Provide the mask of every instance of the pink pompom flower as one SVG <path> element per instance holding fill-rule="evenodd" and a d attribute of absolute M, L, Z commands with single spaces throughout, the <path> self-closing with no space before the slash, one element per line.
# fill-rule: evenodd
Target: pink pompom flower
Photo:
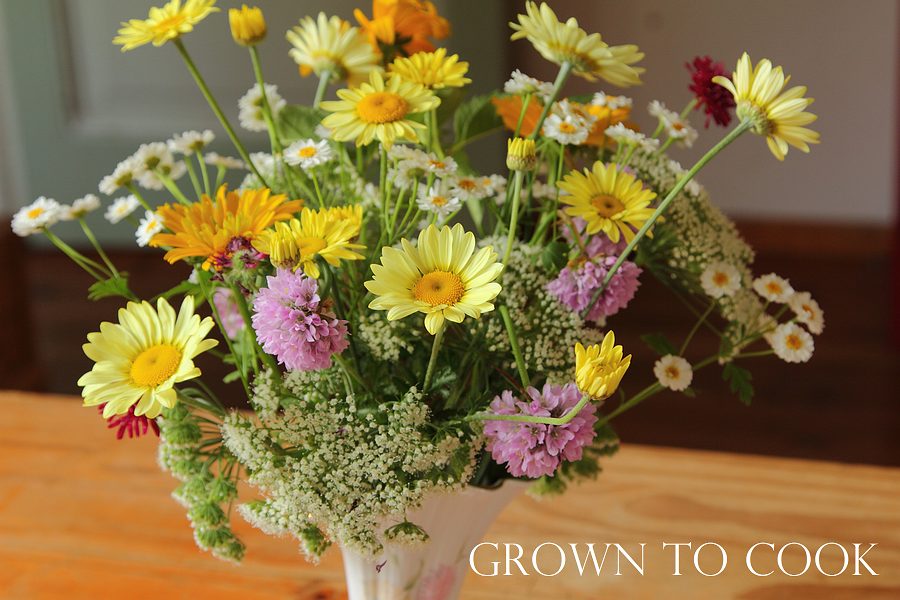
<path fill-rule="evenodd" d="M 487 448 L 496 462 L 507 465 L 508 472 L 516 477 L 537 478 L 544 475 L 552 475 L 563 461 L 576 461 L 582 458 L 583 448 L 591 443 L 595 437 L 596 409 L 592 403 L 587 403 L 572 420 L 563 425 L 552 425 L 512 421 L 486 421 L 484 431 L 487 441 Z M 582 396 L 574 382 L 562 386 L 545 383 L 542 392 L 530 386 L 526 391 L 527 401 L 520 400 L 508 389 L 493 400 L 490 406 L 491 413 L 502 415 L 526 415 L 550 417 L 561 417 L 578 404 Z"/>
<path fill-rule="evenodd" d="M 346 321 L 335 317 L 327 303 L 320 299 L 316 280 L 305 276 L 302 272 L 279 270 L 276 275 L 267 277 L 267 287 L 259 289 L 253 304 L 252 324 L 263 350 L 274 356 L 289 370 L 317 370 L 331 367 L 333 354 L 338 354 L 348 347 Z"/>

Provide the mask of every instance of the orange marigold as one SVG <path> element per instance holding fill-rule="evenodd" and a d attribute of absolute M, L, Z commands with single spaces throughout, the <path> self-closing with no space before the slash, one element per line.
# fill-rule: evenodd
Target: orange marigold
<path fill-rule="evenodd" d="M 366 34 L 374 48 L 384 54 L 385 64 L 389 63 L 397 56 L 407 56 L 420 52 L 428 52 L 436 50 L 431 40 L 442 40 L 450 35 L 450 26 L 448 21 L 437 13 L 437 9 L 432 2 L 420 0 L 373 0 L 372 17 L 368 17 L 359 9 L 354 9 L 354 15 L 358 22 L 362 31 Z"/>
<path fill-rule="evenodd" d="M 608 143 L 605 134 L 606 128 L 621 122 L 630 128 L 637 130 L 636 126 L 629 120 L 631 110 L 628 106 L 611 109 L 606 106 L 576 103 L 570 100 L 570 106 L 577 110 L 581 110 L 597 119 L 589 134 L 585 144 L 595 146 L 601 146 Z M 497 113 L 503 121 L 505 127 L 514 132 L 522 110 L 522 96 L 499 96 L 492 99 Z M 543 107 L 542 103 L 536 98 L 532 96 L 526 109 L 522 122 L 519 135 L 523 137 L 530 136 L 533 132 Z"/>
<path fill-rule="evenodd" d="M 268 188 L 228 192 L 227 185 L 222 185 L 217 191 L 215 201 L 205 194 L 198 202 L 189 205 L 177 204 L 167 204 L 156 210 L 168 232 L 155 235 L 150 242 L 151 247 L 169 247 L 164 257 L 169 263 L 193 257 L 204 257 L 202 268 L 207 271 L 211 266 L 218 270 L 230 263 L 231 256 L 238 250 L 247 249 L 259 234 L 277 222 L 289 219 L 304 206 L 302 200 L 288 200 L 286 195 L 272 195 Z"/>

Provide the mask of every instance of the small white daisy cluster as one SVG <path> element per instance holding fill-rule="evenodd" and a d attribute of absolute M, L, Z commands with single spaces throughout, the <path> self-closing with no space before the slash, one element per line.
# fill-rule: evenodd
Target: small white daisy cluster
<path fill-rule="evenodd" d="M 233 157 L 220 155 L 214 152 L 204 154 L 204 161 L 209 165 L 222 169 L 229 169 L 236 170 L 246 168 L 245 163 L 241 160 Z"/>
<path fill-rule="evenodd" d="M 277 162 L 275 158 L 272 154 L 264 152 L 252 152 L 249 156 L 252 163 L 263 178 L 272 185 L 278 185 L 275 183 L 277 172 Z M 263 187 L 262 183 L 253 172 L 248 172 L 239 187 L 241 189 L 253 189 Z"/>
<path fill-rule="evenodd" d="M 659 140 L 655 138 L 650 138 L 639 132 L 629 128 L 623 123 L 616 123 L 605 130 L 605 135 L 620 145 L 631 147 L 639 147 L 644 150 L 652 152 L 659 148 Z"/>
<path fill-rule="evenodd" d="M 259 84 L 254 84 L 239 100 L 238 104 L 239 110 L 239 121 L 241 126 L 250 131 L 266 131 L 267 127 L 263 112 L 263 98 Z M 287 103 L 278 93 L 277 85 L 266 83 L 265 88 L 265 95 L 273 117 L 275 119 Z"/>
<path fill-rule="evenodd" d="M 115 224 L 130 216 L 140 205 L 138 200 L 133 194 L 115 199 L 108 207 L 104 216 L 110 223 Z"/>
<path fill-rule="evenodd" d="M 185 507 L 194 532 L 195 541 L 199 547 L 210 552 L 216 557 L 238 563 L 244 555 L 245 546 L 231 530 L 229 516 L 221 506 L 229 504 L 238 496 L 235 477 L 211 470 L 212 464 L 202 452 L 200 444 L 212 439 L 203 435 L 199 420 L 180 403 L 173 408 L 167 410 L 165 416 L 156 419 L 161 431 L 158 449 L 158 461 L 161 468 L 169 472 L 183 483 L 172 493 L 173 498 Z"/>
<path fill-rule="evenodd" d="M 786 362 L 793 363 L 806 362 L 811 358 L 814 351 L 814 342 L 811 334 L 820 335 L 824 330 L 824 312 L 809 292 L 801 292 L 795 291 L 788 280 L 770 272 L 753 280 L 753 290 L 769 304 L 787 305 L 794 315 L 791 320 L 778 324 L 776 320 L 770 317 L 764 330 L 764 337 L 776 355 Z"/>
<path fill-rule="evenodd" d="M 586 141 L 598 118 L 576 106 L 565 99 L 553 104 L 550 113 L 544 122 L 543 129 L 544 135 L 564 145 L 581 145 Z"/>
<path fill-rule="evenodd" d="M 414 387 L 396 401 L 373 406 L 358 406 L 355 398 L 334 389 L 341 379 L 334 370 L 320 372 L 311 384 L 306 377 L 287 377 L 283 383 L 288 396 L 273 400 L 276 386 L 257 387 L 256 406 L 269 407 L 278 404 L 283 410 L 277 412 L 266 410 L 266 418 L 256 422 L 234 411 L 221 426 L 226 446 L 250 472 L 250 481 L 265 495 L 265 499 L 240 506 L 240 513 L 252 524 L 270 534 L 291 534 L 300 541 L 305 554 L 316 560 L 333 540 L 371 557 L 381 552 L 387 529 L 406 522 L 405 512 L 418 506 L 427 492 L 459 490 L 472 474 L 475 452 L 481 447 L 481 439 L 461 430 L 445 430 L 437 435 L 429 425 L 429 409 Z M 411 541 L 412 537 L 395 531 L 393 536 Z"/>
<path fill-rule="evenodd" d="M 516 242 L 504 270 L 501 281 L 504 299 L 517 332 L 523 357 L 529 370 L 546 373 L 549 382 L 562 384 L 572 381 L 574 365 L 574 355 L 572 349 L 577 341 L 583 344 L 595 343 L 602 339 L 602 332 L 587 325 L 578 314 L 559 302 L 546 288 L 550 279 L 539 263 L 541 249 Z M 513 372 L 516 368 L 514 358 L 511 354 L 508 335 L 499 313 L 495 311 L 482 316 L 486 323 L 485 335 L 489 351 L 497 353 L 498 361 L 505 359 L 507 367 Z M 505 238 L 488 238 L 481 243 L 499 248 L 505 247 Z"/>
<path fill-rule="evenodd" d="M 610 95 L 602 92 L 596 92 L 592 98 L 591 104 L 598 106 L 602 106 L 612 110 L 624 108 L 631 108 L 633 104 L 632 99 L 628 97 L 619 95 Z"/>
<path fill-rule="evenodd" d="M 691 126 L 687 119 L 682 118 L 679 114 L 667 108 L 665 104 L 656 100 L 652 100 L 648 106 L 648 111 L 650 115 L 656 117 L 662 125 L 667 137 L 686 147 L 691 147 L 698 137 L 698 133 L 696 129 Z"/>
<path fill-rule="evenodd" d="M 156 234 L 161 232 L 164 228 L 163 219 L 157 213 L 147 210 L 140 221 L 135 233 L 138 247 L 144 247 L 148 246 L 151 240 Z"/>
<path fill-rule="evenodd" d="M 284 150 L 284 159 L 287 164 L 294 166 L 299 166 L 305 171 L 309 170 L 335 159 L 335 154 L 329 143 L 325 140 L 304 139 L 295 141 Z"/>
<path fill-rule="evenodd" d="M 171 152 L 189 156 L 201 151 L 214 141 L 215 136 L 212 131 L 207 129 L 202 132 L 192 130 L 184 132 L 180 134 L 176 134 L 166 142 L 168 148 Z"/>
<path fill-rule="evenodd" d="M 538 96 L 544 103 L 550 97 L 553 91 L 553 84 L 548 82 L 541 81 L 527 75 L 517 69 L 512 72 L 509 80 L 505 82 L 503 89 L 506 94 L 521 95 L 532 94 Z"/>
<path fill-rule="evenodd" d="M 114 195 L 119 189 L 127 188 L 135 183 L 146 189 L 153 190 L 163 190 L 164 184 L 160 175 L 176 181 L 185 174 L 187 169 L 183 161 L 176 161 L 174 154 L 170 146 L 176 138 L 180 141 L 188 139 L 176 136 L 168 142 L 157 142 L 142 144 L 135 153 L 120 162 L 111 174 L 104 177 L 99 184 L 99 191 L 109 196 Z M 186 132 L 181 136 L 189 136 L 195 132 Z M 205 134 L 197 134 L 202 138 Z"/>
<path fill-rule="evenodd" d="M 41 196 L 30 204 L 18 210 L 13 217 L 11 225 L 15 234 L 21 237 L 27 237 L 50 227 L 59 221 L 61 217 L 61 206 L 57 201 Z"/>

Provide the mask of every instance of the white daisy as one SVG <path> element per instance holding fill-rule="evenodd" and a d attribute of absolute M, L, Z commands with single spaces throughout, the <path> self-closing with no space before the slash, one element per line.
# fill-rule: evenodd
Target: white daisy
<path fill-rule="evenodd" d="M 527 75 L 517 69 L 512 72 L 509 80 L 504 83 L 504 92 L 508 94 L 522 95 L 527 94 L 535 94 L 544 100 L 550 97 L 553 91 L 553 84 L 548 82 L 541 81 Z"/>
<path fill-rule="evenodd" d="M 604 133 L 619 144 L 631 146 L 639 146 L 645 150 L 650 151 L 658 149 L 660 141 L 654 138 L 649 138 L 643 134 L 628 128 L 622 123 L 617 123 L 607 128 Z"/>
<path fill-rule="evenodd" d="M 603 92 L 596 92 L 592 99 L 591 104 L 598 106 L 603 106 L 613 110 L 620 108 L 631 108 L 633 103 L 632 99 L 624 96 L 615 96 L 606 94 Z"/>
<path fill-rule="evenodd" d="M 241 160 L 233 157 L 220 155 L 214 152 L 211 152 L 204 154 L 204 160 L 207 164 L 221 168 L 228 169 L 245 169 L 245 163 Z"/>
<path fill-rule="evenodd" d="M 423 166 L 426 173 L 432 174 L 438 177 L 446 177 L 453 176 L 456 172 L 458 168 L 456 161 L 450 157 L 439 158 L 436 154 L 428 154 Z"/>
<path fill-rule="evenodd" d="M 62 205 L 60 208 L 60 220 L 69 221 L 79 219 L 99 208 L 101 204 L 100 198 L 93 194 L 86 194 L 84 197 L 77 199 L 70 205 Z"/>
<path fill-rule="evenodd" d="M 98 187 L 100 192 L 109 196 L 115 194 L 118 189 L 126 187 L 132 183 L 137 175 L 138 165 L 134 156 L 130 156 L 117 165 L 112 174 L 105 176 L 101 181 Z"/>
<path fill-rule="evenodd" d="M 186 155 L 191 155 L 202 150 L 207 146 L 212 143 L 215 138 L 214 133 L 208 129 L 201 132 L 193 130 L 174 135 L 171 139 L 167 141 L 167 145 L 170 151 Z"/>
<path fill-rule="evenodd" d="M 159 173 L 167 176 L 173 180 L 177 180 L 186 174 L 186 166 L 183 160 L 171 163 L 160 163 L 157 167 L 157 171 L 147 171 L 142 173 L 138 179 L 139 184 L 146 189 L 153 190 L 162 190 L 164 185 L 158 174 Z"/>
<path fill-rule="evenodd" d="M 678 114 L 667 108 L 665 104 L 657 100 L 653 100 L 648 105 L 647 109 L 649 114 L 661 121 L 673 120 L 678 118 Z"/>
<path fill-rule="evenodd" d="M 129 195 L 115 199 L 111 205 L 106 209 L 105 217 L 110 223 L 114 224 L 118 223 L 133 213 L 139 207 L 139 200 L 133 195 Z"/>
<path fill-rule="evenodd" d="M 547 117 L 543 126 L 543 134 L 547 137 L 556 141 L 564 145 L 581 145 L 586 141 L 590 132 L 590 128 L 585 120 L 572 115 L 568 115 L 564 117 L 554 113 Z"/>
<path fill-rule="evenodd" d="M 740 274 L 736 268 L 731 264 L 721 261 L 717 261 L 709 264 L 701 275 L 700 280 L 701 285 L 705 293 L 711 297 L 716 299 L 726 296 L 731 297 L 741 288 L 741 279 Z"/>
<path fill-rule="evenodd" d="M 387 152 L 388 158 L 394 161 L 398 161 L 409 160 L 417 162 L 423 166 L 428 160 L 429 154 L 412 146 L 404 144 L 394 144 Z"/>
<path fill-rule="evenodd" d="M 286 163 L 295 166 L 299 165 L 302 169 L 307 170 L 326 163 L 330 161 L 334 158 L 334 153 L 327 141 L 321 140 L 317 142 L 311 139 L 297 141 L 293 143 L 284 150 L 284 159 Z"/>
<path fill-rule="evenodd" d="M 824 318 L 824 313 L 820 306 L 811 296 L 810 292 L 795 292 L 789 300 L 788 305 L 795 314 L 797 321 L 805 325 L 810 332 L 816 335 L 821 334 L 824 330 L 825 325 Z"/>
<path fill-rule="evenodd" d="M 484 177 L 472 175 L 464 175 L 454 177 L 448 180 L 450 187 L 450 193 L 458 198 L 462 201 L 477 200 L 486 197 L 491 193 L 489 181 Z"/>
<path fill-rule="evenodd" d="M 753 289 L 762 297 L 770 302 L 781 303 L 786 303 L 794 293 L 794 291 L 788 280 L 780 277 L 773 273 L 756 278 L 753 282 Z"/>
<path fill-rule="evenodd" d="M 556 199 L 558 192 L 557 188 L 539 180 L 535 180 L 532 187 L 532 197 L 536 199 Z"/>
<path fill-rule="evenodd" d="M 20 237 L 27 237 L 53 225 L 60 220 L 61 210 L 59 203 L 54 200 L 41 196 L 30 204 L 20 209 L 14 214 L 11 224 L 13 232 Z"/>
<path fill-rule="evenodd" d="M 147 246 L 155 235 L 163 230 L 163 221 L 156 213 L 149 211 L 145 211 L 145 215 L 140 221 L 137 229 L 135 233 L 138 246 L 143 247 Z"/>
<path fill-rule="evenodd" d="M 186 168 L 183 163 L 177 161 L 165 142 L 154 142 L 141 145 L 132 157 L 136 166 L 134 173 L 138 183 L 144 188 L 152 190 L 161 190 L 164 186 L 157 172 L 167 175 L 174 180 L 184 175 Z"/>
<path fill-rule="evenodd" d="M 689 387 L 692 381 L 693 373 L 690 363 L 682 357 L 673 355 L 665 355 L 654 363 L 654 373 L 660 385 L 674 391 L 683 391 Z"/>
<path fill-rule="evenodd" d="M 460 199 L 452 194 L 445 184 L 441 183 L 437 183 L 426 189 L 424 187 L 420 189 L 417 202 L 419 208 L 427 212 L 434 213 L 443 218 L 445 218 L 459 210 L 461 206 Z"/>
<path fill-rule="evenodd" d="M 506 190 L 507 180 L 503 175 L 493 174 L 482 178 L 483 183 L 488 189 L 490 193 L 505 195 Z"/>
<path fill-rule="evenodd" d="M 255 84 L 238 100 L 240 125 L 250 131 L 265 131 L 267 127 L 262 110 L 262 96 L 259 85 Z M 281 110 L 286 106 L 286 102 L 278 93 L 276 85 L 266 83 L 265 88 L 266 98 L 270 108 L 273 118 L 277 118 Z"/>
<path fill-rule="evenodd" d="M 807 362 L 812 356 L 814 349 L 813 337 L 805 329 L 794 323 L 783 323 L 765 337 L 777 356 L 786 362 L 791 363 Z"/>
<path fill-rule="evenodd" d="M 655 117 L 662 123 L 667 136 L 677 141 L 681 144 L 687 147 L 691 147 L 698 137 L 698 133 L 696 129 L 692 127 L 686 119 L 682 119 L 679 114 L 667 108 L 665 104 L 656 100 L 652 100 L 648 106 L 648 111 L 650 115 Z"/>

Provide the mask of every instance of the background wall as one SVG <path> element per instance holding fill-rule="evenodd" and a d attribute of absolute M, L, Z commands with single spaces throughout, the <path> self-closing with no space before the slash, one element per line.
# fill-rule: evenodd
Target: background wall
<path fill-rule="evenodd" d="M 587 31 L 599 31 L 610 44 L 636 43 L 646 53 L 644 85 L 620 92 L 635 98 L 635 114 L 646 129 L 652 125 L 644 109 L 650 100 L 659 99 L 678 111 L 690 100 L 684 63 L 696 55 L 710 54 L 731 70 L 743 49 L 756 61 L 767 56 L 795 76 L 793 84 L 808 86 L 810 96 L 816 99 L 810 110 L 820 116 L 813 127 L 820 132 L 822 141 L 808 156 L 792 149 L 783 165 L 776 162 L 762 142 L 747 135 L 711 164 L 698 178 L 711 190 L 714 200 L 732 215 L 757 219 L 820 220 L 889 225 L 895 209 L 896 134 L 898 1 L 894 0 L 756 0 L 749 2 L 714 0 L 641 0 L 627 3 L 616 0 L 554 0 L 551 4 L 560 16 L 575 16 Z M 523 42 L 514 43 L 515 56 L 532 72 L 552 81 L 556 70 Z M 720 129 L 704 131 L 692 151 L 682 151 L 680 161 L 688 166 L 723 134 Z M 572 85 L 573 90 L 590 90 L 594 87 L 581 82 Z M 694 113 L 693 123 L 702 128 L 702 114 Z M 607 93 L 617 93 L 612 86 L 605 85 Z"/>

